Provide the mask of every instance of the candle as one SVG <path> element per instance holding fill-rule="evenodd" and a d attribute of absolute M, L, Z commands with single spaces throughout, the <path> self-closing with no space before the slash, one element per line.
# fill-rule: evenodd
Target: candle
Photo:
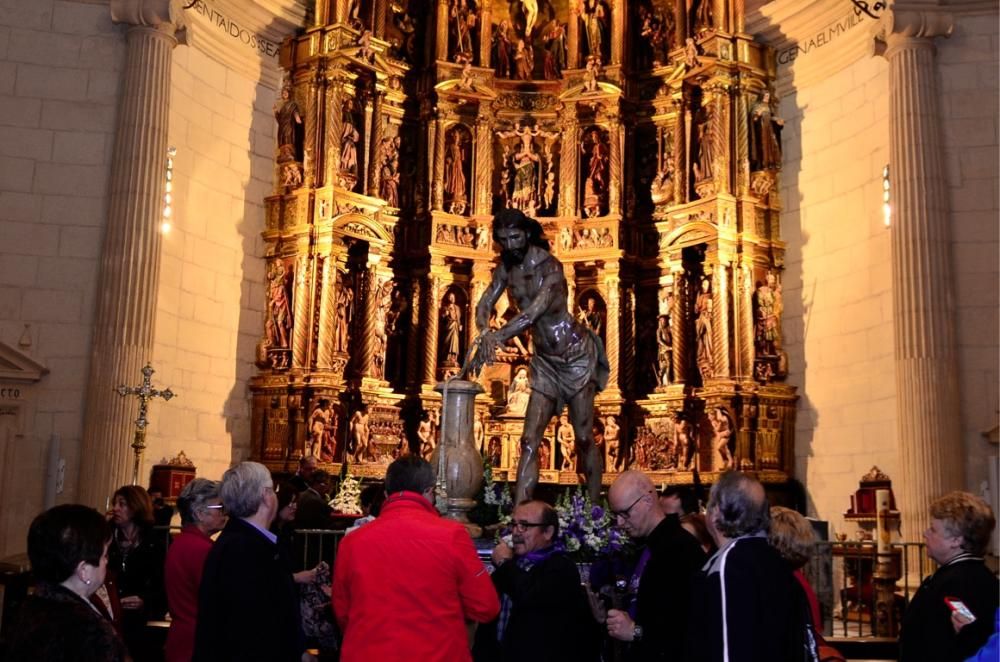
<path fill-rule="evenodd" d="M 889 552 L 889 545 L 891 537 L 891 533 L 887 519 L 890 511 L 889 489 L 876 489 L 877 537 L 877 550 L 879 554 L 885 554 Z"/>

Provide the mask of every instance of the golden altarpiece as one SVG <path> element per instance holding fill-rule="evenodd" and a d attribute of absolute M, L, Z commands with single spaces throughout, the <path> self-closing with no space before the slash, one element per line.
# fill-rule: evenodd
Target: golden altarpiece
<path fill-rule="evenodd" d="M 773 57 L 743 31 L 743 0 L 317 0 L 308 28 L 283 45 L 282 62 L 288 76 L 276 106 L 275 193 L 266 200 L 266 316 L 253 380 L 253 456 L 277 470 L 289 470 L 303 454 L 315 454 L 336 471 L 346 457 L 356 474 L 376 476 L 406 447 L 429 456 L 435 444 L 441 399 L 433 385 L 456 373 L 476 333 L 473 310 L 494 269 L 491 213 L 516 206 L 541 222 L 569 281 L 570 308 L 603 339 L 611 365 L 610 384 L 596 401 L 595 434 L 606 460 L 606 482 L 626 466 L 650 471 L 657 482 L 685 482 L 733 467 L 757 471 L 764 482 L 786 482 L 793 466 L 795 392 L 782 382 L 788 367 L 781 348 L 781 278 L 784 250 L 779 234 L 776 176 L 780 163 L 780 124 L 772 99 Z M 477 404 L 476 440 L 502 480 L 514 474 L 529 383 L 530 337 L 515 338 L 481 377 L 486 391 Z M 572 428 L 554 420 L 541 450 L 541 482 L 576 483 Z M 501 324 L 516 312 L 503 297 L 490 324 Z"/>

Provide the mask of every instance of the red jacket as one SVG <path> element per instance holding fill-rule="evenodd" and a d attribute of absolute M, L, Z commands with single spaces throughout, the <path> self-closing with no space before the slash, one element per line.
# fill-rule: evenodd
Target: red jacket
<path fill-rule="evenodd" d="M 198 606 L 199 591 L 205 560 L 212 546 L 212 540 L 194 526 L 185 526 L 169 547 L 165 563 L 165 581 L 168 605 L 171 618 L 171 623 L 166 642 L 166 662 L 190 661 L 193 655 Z"/>
<path fill-rule="evenodd" d="M 340 662 L 386 662 L 419 660 L 423 662 L 458 662 L 471 660 L 465 621 L 488 622 L 499 613 L 499 601 L 489 575 L 477 555 L 469 535 L 461 525 L 441 517 L 429 502 L 416 492 L 395 493 L 387 499 L 377 519 L 344 538 L 337 551 L 332 589 L 333 608 L 344 637 Z"/>

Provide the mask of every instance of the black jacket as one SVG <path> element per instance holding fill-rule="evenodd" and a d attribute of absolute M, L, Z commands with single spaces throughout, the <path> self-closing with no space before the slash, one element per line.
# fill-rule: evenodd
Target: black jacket
<path fill-rule="evenodd" d="M 639 583 L 636 622 L 644 631 L 642 640 L 630 644 L 627 657 L 630 662 L 667 660 L 681 650 L 686 636 L 694 577 L 705 562 L 706 556 L 696 539 L 682 528 L 677 515 L 667 515 L 644 541 L 652 551 Z"/>
<path fill-rule="evenodd" d="M 21 609 L 16 627 L 12 629 L 12 640 L 5 660 L 16 662 L 123 662 L 128 659 L 125 645 L 118 636 L 110 622 L 101 616 L 80 596 L 61 586 L 40 583 L 36 588 L 36 593 L 26 599 Z"/>
<path fill-rule="evenodd" d="M 903 617 L 900 641 L 900 662 L 946 662 L 966 660 L 984 645 L 993 631 L 994 614 L 998 606 L 998 585 L 996 577 L 988 570 L 980 558 L 969 557 L 941 567 L 931 576 L 926 579 L 914 596 Z M 944 601 L 945 597 L 959 598 L 978 619 L 955 633 L 950 620 L 950 609 Z"/>
<path fill-rule="evenodd" d="M 807 608 L 801 588 L 788 566 L 763 536 L 742 537 L 719 550 L 697 576 L 685 659 L 689 662 L 721 662 L 723 658 L 723 637 L 722 588 L 720 584 L 720 566 L 725 563 L 726 608 L 730 662 L 800 662 L 804 659 L 805 629 L 808 617 Z"/>
<path fill-rule="evenodd" d="M 278 547 L 250 524 L 238 518 L 231 517 L 206 559 L 200 591 L 194 660 L 208 662 L 228 660 L 271 662 L 298 661 L 304 648 L 298 599 L 291 574 L 278 552 Z"/>
<path fill-rule="evenodd" d="M 563 554 L 556 553 L 526 570 L 522 570 L 513 559 L 501 565 L 492 575 L 493 582 L 502 602 L 506 595 L 513 601 L 502 644 L 496 641 L 496 621 L 479 627 L 474 651 L 475 659 L 481 662 L 500 660 L 507 662 L 597 662 L 599 651 L 600 632 L 591 612 L 576 565 Z"/>

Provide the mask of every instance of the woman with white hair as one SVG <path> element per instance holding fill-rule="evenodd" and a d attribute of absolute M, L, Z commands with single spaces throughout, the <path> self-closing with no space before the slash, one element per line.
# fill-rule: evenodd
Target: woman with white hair
<path fill-rule="evenodd" d="M 217 482 L 202 478 L 196 478 L 186 485 L 179 496 L 177 503 L 183 529 L 173 542 L 168 551 L 165 564 L 165 581 L 168 605 L 172 620 L 166 643 L 166 662 L 178 662 L 190 660 L 193 654 L 198 605 L 198 594 L 205 560 L 212 546 L 212 536 L 222 529 L 225 521 Z"/>

